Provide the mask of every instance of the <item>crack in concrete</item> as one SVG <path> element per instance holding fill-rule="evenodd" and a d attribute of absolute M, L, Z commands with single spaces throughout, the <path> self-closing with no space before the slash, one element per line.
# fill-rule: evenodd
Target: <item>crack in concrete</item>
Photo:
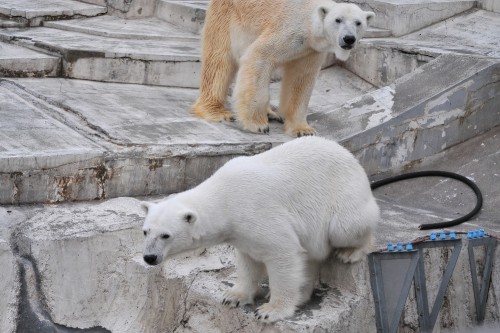
<path fill-rule="evenodd" d="M 173 331 L 174 333 L 182 326 L 184 329 L 190 318 L 189 317 L 185 318 L 188 310 L 187 305 L 187 300 L 189 296 L 189 294 L 193 284 L 197 278 L 201 271 L 198 271 L 193 278 L 190 283 L 189 286 L 186 291 L 183 302 L 184 310 L 183 309 L 182 319 L 180 320 L 178 325 L 174 327 Z"/>
<path fill-rule="evenodd" d="M 59 102 L 53 100 L 48 97 L 31 90 L 16 82 L 7 80 L 2 80 L 3 86 L 26 101 L 34 105 L 35 107 L 45 111 L 43 114 L 67 126 L 78 133 L 89 139 L 93 139 L 97 138 L 106 142 L 119 146 L 125 146 L 118 139 L 113 137 L 105 130 L 99 126 L 92 123 L 81 113 Z M 85 129 L 71 121 L 57 110 L 51 110 L 45 103 L 49 105 L 50 107 L 63 110 L 73 115 L 85 125 L 94 132 Z M 106 149 L 106 146 L 101 142 L 96 142 L 91 140 L 96 144 Z M 15 87 L 15 89 L 9 88 L 9 86 Z M 23 96 L 24 92 L 27 96 Z"/>

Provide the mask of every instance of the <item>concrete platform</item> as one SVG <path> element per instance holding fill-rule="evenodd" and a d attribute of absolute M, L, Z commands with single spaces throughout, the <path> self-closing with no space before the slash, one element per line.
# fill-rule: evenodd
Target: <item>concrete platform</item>
<path fill-rule="evenodd" d="M 28 30 L 20 29 L 5 30 L 0 32 L 0 39 L 16 42 L 21 45 L 34 45 L 40 48 L 61 54 L 63 61 L 63 77 L 110 82 L 115 82 L 170 86 L 195 87 L 199 86 L 200 56 L 200 42 L 189 38 L 180 44 L 177 39 L 165 40 L 124 39 L 103 37 L 76 32 L 41 27 Z"/>
<path fill-rule="evenodd" d="M 243 154 L 254 154 L 291 138 L 284 135 L 281 123 L 272 123 L 272 135 L 257 135 L 241 131 L 237 124 L 210 123 L 190 116 L 189 109 L 197 95 L 197 90 L 102 83 L 87 81 L 53 79 L 0 81 L 6 100 L 12 101 L 3 107 L 6 127 L 16 129 L 3 134 L 0 167 L 5 176 L 1 202 L 51 202 L 65 200 L 88 200 L 123 195 L 122 191 L 128 187 L 127 193 L 138 195 L 172 192 L 203 180 L 216 168 L 233 156 Z M 373 89 L 371 85 L 343 69 L 336 67 L 321 73 L 311 104 L 319 110 L 328 106 L 339 106 L 349 100 Z M 7 115 L 18 115 L 17 105 L 21 100 L 28 112 L 46 116 L 39 135 L 22 124 L 30 115 L 21 118 Z M 274 97 L 278 97 L 278 84 L 273 84 Z M 61 143 L 58 137 L 67 137 L 67 141 Z M 32 192 L 34 188 L 46 190 Z M 20 140 L 23 144 L 11 144 Z"/>
<path fill-rule="evenodd" d="M 500 28 L 500 13 L 474 9 L 463 14 L 446 20 L 432 26 L 396 39 L 391 38 L 373 39 L 363 41 L 368 45 L 382 47 L 393 47 L 408 53 L 416 53 L 432 55 L 438 54 L 451 53 L 482 56 L 496 58 L 500 58 L 500 43 L 498 37 L 498 32 Z"/>
<path fill-rule="evenodd" d="M 175 40 L 181 42 L 188 40 L 194 40 L 200 43 L 200 37 L 196 34 L 190 33 L 159 19 L 152 17 L 146 18 L 126 19 L 107 15 L 90 18 L 45 22 L 44 25 L 46 27 L 69 31 L 84 33 L 90 35 L 122 39 L 151 40 Z"/>
<path fill-rule="evenodd" d="M 52 56 L 14 45 L 0 42 L 0 76 L 7 77 L 53 77 L 59 75 L 60 71 L 60 60 L 58 57 Z"/>
<path fill-rule="evenodd" d="M 190 1 L 180 0 L 176 1 L 162 0 L 158 0 L 155 12 L 155 16 L 163 20 L 181 27 L 190 32 L 200 34 L 202 30 L 205 18 L 206 9 L 207 9 L 209 1 L 204 0 L 194 1 Z"/>
<path fill-rule="evenodd" d="M 20 149 L 8 143 L 5 147 L 0 166 L 5 174 L 1 197 L 3 203 L 47 202 L 71 200 L 103 199 L 124 195 L 135 196 L 177 192 L 199 183 L 230 158 L 236 155 L 255 154 L 292 138 L 283 134 L 282 124 L 272 123 L 270 135 L 260 135 L 244 132 L 234 123 L 210 123 L 192 117 L 188 111 L 197 94 L 196 90 L 99 83 L 87 81 L 19 79 L 0 83 L 14 97 L 10 110 L 16 110 L 16 100 L 23 100 L 51 117 L 46 120 L 53 126 L 66 128 L 58 135 L 65 136 L 68 130 L 85 148 L 85 153 L 71 157 L 63 153 L 61 158 L 49 152 L 64 147 L 51 139 L 43 139 L 44 144 L 57 143 L 46 152 L 33 141 L 33 147 Z M 444 149 L 464 141 L 500 124 L 500 112 L 497 107 L 500 97 L 496 73 L 500 65 L 497 60 L 468 58 L 455 55 L 444 55 L 413 72 L 398 79 L 391 85 L 378 90 L 355 76 L 335 67 L 323 73 L 311 100 L 309 120 L 321 136 L 341 141 L 356 154 L 369 174 L 375 174 L 440 152 Z M 5 142 L 16 142 L 19 134 L 31 138 L 31 131 L 17 125 L 15 116 L 9 120 L 11 128 L 21 128 L 5 138 Z M 345 92 L 336 97 L 337 90 Z M 26 154 L 30 149 L 37 154 Z M 277 89 L 273 88 L 275 101 Z M 88 140 L 80 140 L 81 135 Z"/>
<path fill-rule="evenodd" d="M 359 4 L 365 9 L 369 9 L 375 12 L 376 16 L 373 21 L 373 26 L 389 30 L 393 36 L 401 36 L 421 29 L 432 24 L 436 23 L 475 7 L 477 1 L 463 0 L 354 0 L 348 2 L 353 2 Z"/>
<path fill-rule="evenodd" d="M 42 3 L 36 0 L 3 0 L 0 4 L 0 14 L 26 22 L 31 26 L 39 26 L 46 18 L 55 19 L 68 18 L 86 16 L 94 16 L 106 13 L 107 11 L 106 7 L 89 4 L 78 1 L 68 0 L 47 0 Z"/>

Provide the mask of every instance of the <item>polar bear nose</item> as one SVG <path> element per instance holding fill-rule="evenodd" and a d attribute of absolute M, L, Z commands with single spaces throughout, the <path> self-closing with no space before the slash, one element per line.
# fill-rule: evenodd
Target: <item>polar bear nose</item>
<path fill-rule="evenodd" d="M 344 41 L 347 45 L 351 45 L 355 43 L 356 39 L 353 35 L 347 35 L 343 38 Z"/>
<path fill-rule="evenodd" d="M 156 265 L 157 256 L 155 255 L 144 255 L 143 260 L 144 258 L 144 261 L 150 265 Z"/>

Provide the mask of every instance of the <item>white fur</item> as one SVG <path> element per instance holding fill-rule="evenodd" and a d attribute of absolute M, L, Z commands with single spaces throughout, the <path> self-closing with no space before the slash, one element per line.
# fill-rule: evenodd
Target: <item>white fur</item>
<path fill-rule="evenodd" d="M 350 54 L 350 49 L 346 50 L 341 47 L 346 45 L 343 39 L 348 35 L 353 36 L 357 41 L 351 46 L 354 47 L 362 37 L 367 27 L 368 21 L 376 15 L 372 12 L 364 12 L 357 5 L 346 3 L 336 3 L 332 1 L 327 1 L 323 3 L 313 12 L 312 27 L 313 40 L 311 45 L 317 52 L 330 52 L 334 53 L 338 59 L 346 61 Z"/>
<path fill-rule="evenodd" d="M 238 280 L 234 287 L 225 293 L 224 302 L 233 306 L 252 303 L 258 290 L 258 284 L 268 274 L 271 300 L 257 309 L 256 315 L 263 321 L 275 321 L 292 315 L 297 306 L 309 299 L 317 277 L 319 265 L 334 249 L 342 260 L 349 262 L 360 260 L 370 249 L 372 232 L 379 218 L 379 209 L 371 192 L 369 182 L 363 169 L 352 154 L 335 142 L 316 137 L 303 137 L 286 143 L 261 154 L 250 157 L 238 157 L 228 162 L 211 177 L 193 189 L 186 191 L 157 204 L 144 204 L 148 212 L 143 228 L 146 234 L 144 255 L 158 255 L 158 263 L 173 254 L 226 242 L 237 248 L 237 266 Z M 159 238 L 163 233 L 171 236 L 166 240 Z"/>

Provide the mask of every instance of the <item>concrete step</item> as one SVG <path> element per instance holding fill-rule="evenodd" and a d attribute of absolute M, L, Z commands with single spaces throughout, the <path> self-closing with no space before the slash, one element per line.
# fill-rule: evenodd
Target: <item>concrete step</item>
<path fill-rule="evenodd" d="M 159 0 L 156 7 L 155 16 L 170 23 L 174 24 L 193 33 L 201 34 L 205 18 L 206 9 L 207 9 L 209 1 L 205 0 L 194 1 L 190 0 L 175 0 L 171 1 L 165 0 Z"/>
<path fill-rule="evenodd" d="M 202 181 L 224 162 L 236 155 L 255 154 L 292 138 L 285 135 L 281 124 L 271 123 L 270 135 L 258 135 L 241 131 L 238 124 L 210 123 L 192 117 L 188 111 L 198 92 L 190 89 L 152 87 L 55 79 L 18 79 L 1 81 L 6 98 L 12 100 L 11 105 L 3 109 L 8 115 L 22 100 L 28 114 L 39 114 L 45 125 L 35 137 L 27 124 L 17 122 L 30 117 L 10 117 L 5 125 L 10 131 L 4 132 L 0 160 L 0 173 L 5 185 L 0 190 L 0 203 L 50 202 L 172 193 L 186 189 Z M 340 141 L 356 154 L 369 174 L 374 174 L 436 154 L 448 147 L 458 144 L 500 124 L 500 88 L 495 76 L 500 66 L 499 60 L 470 58 L 457 55 L 443 55 L 381 89 L 373 90 L 373 86 L 335 67 L 317 85 L 310 104 L 309 122 L 322 136 Z M 70 131 L 78 145 L 70 142 L 60 145 L 55 137 L 66 137 L 65 131 Z M 336 96 L 336 91 L 345 91 L 345 95 Z M 273 101 L 278 89 L 273 88 Z M 13 142 L 25 142 L 21 147 Z"/>
<path fill-rule="evenodd" d="M 30 26 L 36 26 L 41 25 L 43 21 L 48 20 L 63 19 L 86 16 L 87 17 L 100 15 L 106 13 L 106 7 L 70 0 L 46 0 L 42 2 L 35 0 L 3 0 L 0 4 L 0 14 L 13 18 Z"/>
<path fill-rule="evenodd" d="M 373 46 L 372 42 L 376 44 L 380 47 L 397 45 L 400 50 L 412 53 L 418 52 L 422 54 L 442 54 L 446 53 L 463 54 L 500 59 L 500 44 L 498 36 L 498 31 L 500 31 L 500 13 L 482 10 L 474 9 L 400 38 L 383 38 L 379 40 L 370 40 L 365 42 Z"/>
<path fill-rule="evenodd" d="M 155 12 L 156 17 L 183 28 L 191 32 L 200 34 L 202 30 L 205 18 L 206 11 L 208 7 L 209 0 L 159 0 Z M 369 28 L 364 36 L 368 38 L 373 37 L 386 37 L 391 35 L 390 30 L 377 28 Z"/>
<path fill-rule="evenodd" d="M 0 28 L 20 28 L 28 26 L 28 22 L 23 22 L 18 20 L 12 19 L 9 18 L 3 15 L 0 15 Z"/>
<path fill-rule="evenodd" d="M 375 12 L 376 16 L 373 22 L 373 26 L 391 31 L 393 36 L 401 36 L 441 21 L 475 7 L 477 1 L 465 0 L 369 0 L 354 0 L 350 1 L 359 4 L 362 8 L 371 10 Z"/>
<path fill-rule="evenodd" d="M 57 57 L 48 55 L 15 45 L 0 42 L 0 77 L 54 77 L 59 75 L 60 71 L 60 59 Z"/>
<path fill-rule="evenodd" d="M 166 22 L 153 17 L 148 18 L 128 19 L 119 18 L 115 16 L 105 15 L 91 18 L 44 22 L 45 27 L 58 29 L 73 32 L 77 32 L 97 36 L 121 39 L 152 40 L 175 41 L 183 42 L 186 41 L 194 41 L 199 42 L 200 38 L 198 35 L 185 31 Z"/>
<path fill-rule="evenodd" d="M 284 135 L 281 123 L 272 123 L 272 135 L 258 135 L 242 132 L 236 124 L 211 123 L 192 117 L 188 111 L 198 94 L 197 90 L 58 79 L 30 80 L 2 81 L 3 99 L 11 101 L 3 109 L 6 114 L 24 112 L 26 117 L 6 117 L 4 137 L 0 142 L 2 146 L 0 169 L 9 185 L 3 188 L 0 202 L 51 202 L 115 197 L 125 195 L 139 195 L 171 192 L 191 186 L 208 177 L 217 167 L 235 155 L 254 154 L 291 138 Z M 335 67 L 325 71 L 321 74 L 311 101 L 311 107 L 319 111 L 344 104 L 348 100 L 373 90 L 373 86 L 342 68 Z M 44 125 L 33 131 L 22 120 L 33 118 L 38 115 Z M 273 99 L 277 98 L 279 89 L 277 84 L 272 84 Z M 59 142 L 59 135 L 64 136 L 66 131 L 71 132 L 64 143 Z M 22 110 L 15 106 L 21 102 L 23 106 Z M 16 175 L 11 183 L 8 175 Z M 34 193 L 27 188 L 38 188 Z"/>
<path fill-rule="evenodd" d="M 348 69 L 378 87 L 383 87 L 392 83 L 396 79 L 413 71 L 423 64 L 427 63 L 444 54 L 455 54 L 465 56 L 486 57 L 494 59 L 500 58 L 500 47 L 496 33 L 500 28 L 500 14 L 482 10 L 473 9 L 439 23 L 402 37 L 390 38 L 376 38 L 363 40 L 358 47 L 354 49 L 349 59 L 343 65 Z"/>
<path fill-rule="evenodd" d="M 153 15 L 156 5 L 156 0 L 91 0 L 78 0 L 83 2 L 107 7 L 108 14 L 123 18 L 143 18 L 150 17 Z"/>
<path fill-rule="evenodd" d="M 199 83 L 200 59 L 200 41 L 191 37 L 184 39 L 179 31 L 172 39 L 157 40 L 153 38 L 147 39 L 129 39 L 105 37 L 79 32 L 40 27 L 27 30 L 23 29 L 0 30 L 0 40 L 14 41 L 20 45 L 34 45 L 39 48 L 60 54 L 63 60 L 62 76 L 70 78 L 85 79 L 99 81 L 187 87 L 198 87 Z M 106 24 L 113 25 L 113 29 L 104 32 L 100 30 L 103 34 L 123 34 L 123 24 L 115 20 Z M 171 31 L 165 24 L 162 28 L 158 26 L 156 37 L 161 31 Z M 144 22 L 136 22 L 136 27 L 145 26 Z M 66 26 L 78 26 L 83 29 L 81 25 L 74 23 Z M 92 28 L 91 31 L 98 33 L 99 28 Z M 182 44 L 178 39 L 183 39 Z"/>
<path fill-rule="evenodd" d="M 0 262 L 3 268 L 0 288 L 7 291 L 0 300 L 0 309 L 4 315 L 0 319 L 1 332 L 14 333 L 21 327 L 27 331 L 38 320 L 45 320 L 44 324 L 98 332 L 157 332 L 159 327 L 168 332 L 225 332 L 241 330 L 256 332 L 318 332 L 319 327 L 327 332 L 371 332 L 375 330 L 375 312 L 366 260 L 354 265 L 344 265 L 332 257 L 324 263 L 313 298 L 292 317 L 272 325 L 263 325 L 254 319 L 253 310 L 264 301 L 261 297 L 255 306 L 231 309 L 221 305 L 222 293 L 236 281 L 233 251 L 228 245 L 221 245 L 168 260 L 160 267 L 147 267 L 142 260 L 142 225 L 145 215 L 139 205 L 140 200 L 132 198 L 117 198 L 112 200 L 45 205 L 0 206 Z M 457 203 L 468 204 L 469 194 L 454 182 L 430 179 L 387 186 L 374 191 L 382 212 L 381 223 L 376 232 L 376 248 L 384 248 L 387 243 L 407 242 L 430 233 L 418 230 L 418 224 L 441 221 L 468 207 L 459 207 Z M 485 195 L 484 209 L 478 217 L 453 229 L 463 232 L 484 227 L 489 235 L 500 236 L 500 228 L 496 222 L 499 212 L 500 193 L 499 178 L 493 165 L 499 162 L 500 126 L 481 135 L 413 165 L 411 171 L 438 169 L 457 172 L 474 179 Z M 437 331 L 452 326 L 456 332 L 475 326 L 475 310 L 467 251 L 468 243 L 465 239 L 446 297 L 452 301 L 444 303 L 436 327 Z M 449 251 L 436 249 L 427 251 L 425 264 L 428 275 L 426 283 L 430 295 L 436 294 L 444 267 L 449 257 Z M 486 305 L 486 326 L 494 325 L 498 330 L 500 270 L 500 247 L 496 247 L 492 281 Z M 401 326 L 418 328 L 418 316 L 413 299 L 405 307 Z M 484 249 L 476 252 L 477 259 L 484 257 Z M 28 304 L 32 306 L 32 311 L 22 311 Z M 75 289 L 76 282 L 81 288 Z"/>
<path fill-rule="evenodd" d="M 486 10 L 495 12 L 500 13 L 500 2 L 499 2 L 495 0 L 479 0 L 478 3 L 478 7 Z"/>

